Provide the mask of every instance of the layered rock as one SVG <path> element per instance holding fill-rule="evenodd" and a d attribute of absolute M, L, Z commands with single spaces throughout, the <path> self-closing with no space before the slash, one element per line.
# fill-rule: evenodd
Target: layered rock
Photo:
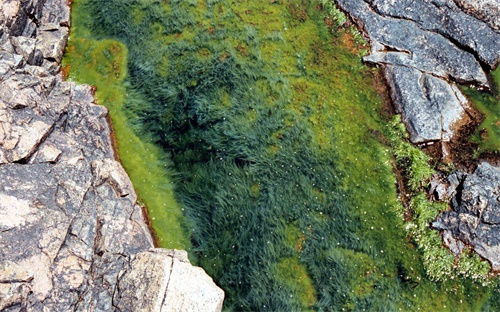
<path fill-rule="evenodd" d="M 441 140 L 449 140 L 453 134 L 453 126 L 463 115 L 468 108 L 464 97 L 453 82 L 472 84 L 485 88 L 489 87 L 488 80 L 483 68 L 494 68 L 500 61 L 500 32 L 492 27 L 486 22 L 466 13 L 451 0 L 405 0 L 401 1 L 385 0 L 337 0 L 338 5 L 356 22 L 371 42 L 371 52 L 364 60 L 384 67 L 396 107 L 407 127 L 412 142 L 417 143 Z"/>
<path fill-rule="evenodd" d="M 115 157 L 105 108 L 93 104 L 93 90 L 88 86 L 63 81 L 59 73 L 61 59 L 69 31 L 69 5 L 63 0 L 0 0 L 0 311 L 89 311 L 130 310 L 157 311 L 218 311 L 222 308 L 223 293 L 203 271 L 190 265 L 185 253 L 155 249 L 134 190 L 127 175 Z M 139 294 L 139 301 L 130 300 Z"/>
<path fill-rule="evenodd" d="M 453 209 L 440 214 L 432 225 L 436 229 L 443 232 L 443 241 L 456 256 L 460 255 L 465 246 L 469 246 L 482 257 L 490 262 L 494 271 L 500 271 L 500 167 L 495 167 L 487 163 L 481 163 L 473 174 L 468 175 L 461 173 L 451 175 L 448 179 L 449 183 L 441 185 L 443 195 L 451 197 Z"/>

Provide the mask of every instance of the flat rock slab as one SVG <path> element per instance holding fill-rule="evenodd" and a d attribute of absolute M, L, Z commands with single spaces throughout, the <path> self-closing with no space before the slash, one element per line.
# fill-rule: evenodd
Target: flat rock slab
<path fill-rule="evenodd" d="M 466 176 L 462 183 L 462 190 L 455 202 L 453 210 L 441 213 L 432 225 L 437 230 L 443 231 L 443 241 L 458 257 L 465 246 L 469 246 L 482 257 L 490 262 L 492 267 L 493 271 L 500 271 L 500 167 L 495 167 L 487 163 L 481 163 L 474 173 Z M 461 187 L 457 184 L 456 189 Z"/>
<path fill-rule="evenodd" d="M 155 249 L 132 183 L 119 162 L 115 158 L 106 108 L 94 104 L 92 87 L 63 81 L 59 74 L 60 62 L 69 31 L 69 7 L 66 0 L 0 0 L 0 311 L 136 311 L 136 303 L 124 304 L 131 294 L 142 294 L 140 304 L 142 311 L 221 311 L 224 294 L 202 269 L 191 266 L 184 252 Z M 167 277 L 168 283 L 158 289 L 158 279 L 148 277 Z"/>
<path fill-rule="evenodd" d="M 385 68 L 395 105 L 401 114 L 414 143 L 422 143 L 439 140 L 448 141 L 453 135 L 454 124 L 464 116 L 465 97 L 453 83 L 475 84 L 480 87 L 489 88 L 488 80 L 483 68 L 495 68 L 500 61 L 500 32 L 491 26 L 488 21 L 477 18 L 451 0 L 337 0 L 338 6 L 348 14 L 369 39 L 372 47 L 370 54 L 364 58 L 365 62 L 381 65 Z M 421 77 L 418 82 L 415 77 Z"/>
<path fill-rule="evenodd" d="M 435 141 L 447 141 L 453 136 L 453 126 L 460 118 L 467 107 L 467 101 L 462 95 L 460 91 L 455 85 L 451 85 L 442 79 L 422 72 L 413 68 L 388 64 L 385 71 L 387 79 L 391 84 L 392 97 L 396 107 L 396 112 L 403 114 L 403 121 L 406 125 L 409 132 L 411 141 L 415 143 L 422 143 L 430 140 Z"/>
<path fill-rule="evenodd" d="M 132 257 L 127 268 L 119 279 L 118 287 L 119 291 L 115 297 L 116 306 L 123 311 L 142 311 L 146 312 L 153 311 L 184 311 L 188 310 L 193 312 L 218 311 L 222 309 L 224 294 L 221 290 L 217 291 L 211 291 L 213 281 L 202 269 L 191 266 L 184 251 L 154 249 L 150 251 L 139 253 Z M 146 281 L 150 288 L 143 288 L 142 283 Z"/>

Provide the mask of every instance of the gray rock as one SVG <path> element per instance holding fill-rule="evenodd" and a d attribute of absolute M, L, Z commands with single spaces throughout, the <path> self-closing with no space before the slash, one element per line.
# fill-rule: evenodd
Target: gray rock
<path fill-rule="evenodd" d="M 476 83 L 484 86 L 488 84 L 486 76 L 482 69 L 480 64 L 472 54 L 459 48 L 449 40 L 438 33 L 420 28 L 418 23 L 412 20 L 390 17 L 378 14 L 368 3 L 362 0 L 336 0 L 341 8 L 346 11 L 361 25 L 371 42 L 376 43 L 374 46 L 377 50 L 372 51 L 372 55 L 365 59 L 370 62 L 391 64 L 412 67 L 424 72 L 447 79 L 451 78 L 461 82 Z M 399 7 L 399 2 L 391 2 L 393 6 Z M 380 50 L 381 46 L 385 48 Z"/>
<path fill-rule="evenodd" d="M 454 2 L 466 12 L 486 22 L 493 28 L 500 31 L 500 3 L 496 0 L 454 0 Z"/>
<path fill-rule="evenodd" d="M 114 154 L 106 108 L 95 105 L 91 87 L 63 81 L 59 73 L 59 64 L 67 38 L 69 22 L 69 8 L 65 0 L 0 0 L 0 132 L 0 311 L 92 311 L 131 310 L 132 305 L 123 305 L 133 292 L 146 294 L 139 303 L 145 311 L 153 311 L 159 302 L 162 311 L 220 311 L 224 294 L 201 269 L 191 266 L 185 253 L 155 249 L 132 183 Z M 170 282 L 158 289 L 156 280 L 148 276 L 167 276 Z M 155 263 L 165 263 L 169 265 L 154 267 Z M 32 31 L 32 25 L 41 25 Z"/>
<path fill-rule="evenodd" d="M 438 140 L 448 141 L 453 135 L 453 124 L 462 117 L 467 100 L 451 81 L 476 85 L 488 89 L 488 80 L 483 68 L 494 68 L 500 61 L 500 32 L 494 29 L 484 20 L 468 14 L 451 0 L 337 0 L 338 7 L 347 12 L 371 42 L 371 54 L 363 58 L 365 62 L 381 65 L 385 68 L 396 107 L 403 116 L 404 121 L 414 143 L 422 143 Z"/>
<path fill-rule="evenodd" d="M 69 32 L 68 28 L 63 27 L 56 30 L 40 31 L 37 37 L 36 48 L 40 50 L 44 58 L 50 60 L 57 61 L 55 62 L 60 63 L 63 55 L 64 49 L 66 45 Z"/>
<path fill-rule="evenodd" d="M 402 114 L 402 120 L 406 125 L 412 142 L 417 143 L 440 140 L 445 141 L 449 140 L 453 134 L 453 125 L 461 118 L 465 111 L 464 106 L 467 104 L 462 101 L 461 93 L 457 88 L 443 80 L 410 67 L 391 65 L 387 65 L 385 70 L 387 79 L 391 87 L 392 100 L 395 104 L 397 112 Z"/>
<path fill-rule="evenodd" d="M 207 290 L 213 282 L 200 268 L 196 268 L 190 265 L 185 252 L 157 250 L 139 253 L 131 261 L 129 267 L 120 278 L 118 285 L 119 290 L 115 299 L 115 303 L 118 309 L 122 311 L 182 311 L 189 307 L 189 311 L 213 311 L 222 309 L 223 292 L 214 293 Z M 146 281 L 151 286 L 147 289 L 143 288 L 139 281 Z M 153 308 L 150 302 L 154 302 Z"/>
<path fill-rule="evenodd" d="M 400 19 L 404 19 L 413 21 L 423 30 L 438 33 L 460 48 L 474 53 L 486 64 L 491 67 L 495 67 L 500 59 L 500 34 L 494 30 L 487 24 L 480 20 L 463 12 L 452 0 L 435 0 L 425 1 L 403 0 L 399 1 L 394 6 L 394 1 L 388 0 L 371 0 L 371 5 L 375 11 L 384 16 L 388 16 Z"/>
<path fill-rule="evenodd" d="M 21 36 L 17 37 L 11 37 L 11 42 L 13 46 L 16 53 L 20 55 L 22 55 L 25 60 L 32 59 L 34 55 L 35 51 L 36 40 L 32 38 L 24 37 Z"/>
<path fill-rule="evenodd" d="M 433 224 L 434 228 L 444 232 L 443 238 L 444 244 L 450 248 L 457 256 L 463 248 L 461 245 L 471 246 L 475 252 L 490 262 L 494 271 L 500 271 L 500 168 L 492 166 L 487 163 L 481 163 L 473 174 L 467 175 L 463 183 L 460 197 L 458 199 L 459 205 L 453 208 L 453 210 L 441 213 Z"/>

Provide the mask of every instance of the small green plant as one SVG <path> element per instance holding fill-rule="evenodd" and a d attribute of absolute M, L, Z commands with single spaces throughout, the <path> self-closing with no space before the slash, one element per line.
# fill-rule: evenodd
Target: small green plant
<path fill-rule="evenodd" d="M 344 25 L 347 21 L 347 17 L 342 11 L 338 9 L 333 0 L 320 0 L 319 2 L 321 3 L 324 9 L 331 17 L 333 21 L 335 21 L 337 27 L 340 27 Z"/>
<path fill-rule="evenodd" d="M 479 148 L 474 156 L 479 157 L 482 152 L 491 152 L 496 153 L 500 152 L 500 67 L 491 73 L 492 80 L 494 83 L 492 86 L 492 92 L 488 92 L 480 91 L 474 88 L 462 88 L 465 94 L 471 99 L 474 106 L 480 113 L 484 114 L 485 118 L 478 127 L 475 134 L 472 136 L 471 140 L 479 145 Z"/>
<path fill-rule="evenodd" d="M 442 244 L 442 239 L 438 232 L 430 228 L 431 224 L 437 215 L 441 212 L 448 209 L 447 205 L 443 203 L 430 202 L 422 191 L 411 197 L 410 205 L 414 212 L 413 221 L 407 224 L 407 229 L 410 235 L 417 244 L 423 253 L 424 263 L 427 273 L 432 280 L 439 281 L 457 280 L 461 278 L 471 279 L 475 282 L 479 282 L 483 286 L 494 284 L 489 275 L 490 270 L 490 266 L 487 261 L 483 261 L 474 253 L 464 250 L 458 259 L 447 249 Z"/>
<path fill-rule="evenodd" d="M 401 121 L 400 115 L 395 115 L 390 122 L 386 132 L 386 136 L 395 156 L 395 158 L 398 164 L 405 172 L 408 179 L 408 185 L 411 191 L 415 192 L 428 185 L 428 183 L 435 172 L 429 164 L 429 157 L 419 148 L 413 145 L 407 141 L 408 135 L 404 125 Z"/>
<path fill-rule="evenodd" d="M 410 194 L 409 208 L 412 212 L 412 220 L 405 225 L 409 235 L 415 241 L 422 252 L 427 275 L 434 281 L 446 281 L 461 278 L 469 278 L 474 281 L 478 281 L 485 285 L 491 284 L 489 273 L 490 265 L 472 253 L 464 252 L 457 261 L 451 252 L 443 246 L 441 238 L 438 231 L 431 229 L 431 224 L 439 213 L 449 209 L 447 203 L 433 202 L 426 197 L 425 189 L 434 172 L 429 163 L 429 158 L 422 150 L 408 142 L 408 135 L 399 115 L 395 115 L 390 121 L 385 136 L 394 153 L 398 167 L 402 169 L 408 180 Z"/>

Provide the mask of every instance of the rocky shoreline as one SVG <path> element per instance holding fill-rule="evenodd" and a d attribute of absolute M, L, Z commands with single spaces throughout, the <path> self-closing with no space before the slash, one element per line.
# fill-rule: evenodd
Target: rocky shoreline
<path fill-rule="evenodd" d="M 500 62 L 500 3 L 493 0 L 472 1 L 468 0 L 422 0 L 416 1 L 364 0 L 336 0 L 338 6 L 347 14 L 368 39 L 371 45 L 371 52 L 363 61 L 379 66 L 383 69 L 396 112 L 400 113 L 413 143 L 423 145 L 438 143 L 442 148 L 440 157 L 446 158 L 449 152 L 446 142 L 456 138 L 456 131 L 463 125 L 476 122 L 472 116 L 477 115 L 456 84 L 468 84 L 484 89 L 490 88 L 486 72 L 495 68 Z M 457 171 L 448 175 L 441 173 L 435 176 L 428 191 L 430 195 L 441 201 L 449 202 L 452 209 L 439 215 L 431 226 L 442 233 L 443 242 L 457 258 L 467 246 L 489 262 L 493 272 L 500 272 L 500 242 L 497 238 L 500 233 L 500 168 L 481 160 L 474 172 Z"/>
<path fill-rule="evenodd" d="M 116 157 L 112 141 L 107 109 L 94 104 L 92 87 L 63 81 L 60 72 L 60 64 L 69 33 L 70 19 L 70 5 L 64 0 L 1 0 L 0 17 L 0 310 L 5 311 L 77 311 L 131 310 L 156 311 L 221 311 L 224 294 L 201 269 L 191 266 L 184 251 L 156 249 L 131 182 Z"/>

